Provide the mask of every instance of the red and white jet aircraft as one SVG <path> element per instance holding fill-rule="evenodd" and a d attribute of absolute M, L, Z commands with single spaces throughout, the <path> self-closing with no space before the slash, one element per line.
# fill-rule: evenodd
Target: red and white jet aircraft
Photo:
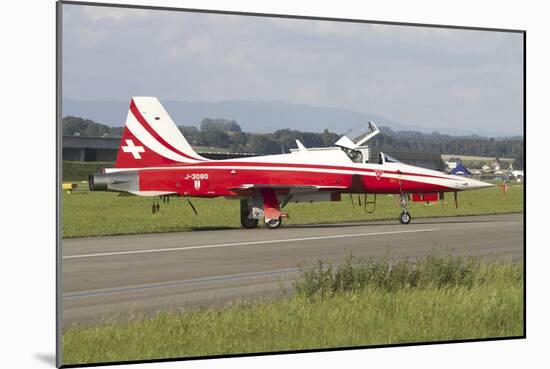
<path fill-rule="evenodd" d="M 368 156 L 368 146 L 360 146 L 379 132 L 375 124 L 371 122 L 347 134 L 335 143 L 335 147 L 321 148 L 306 148 L 297 140 L 298 148 L 286 154 L 219 160 L 206 159 L 195 152 L 157 99 L 153 97 L 134 97 L 131 101 L 125 127 L 114 168 L 105 168 L 104 173 L 89 175 L 89 186 L 91 191 L 112 191 L 144 196 L 160 197 L 177 196 L 210 198 L 222 196 L 229 199 L 241 199 L 241 224 L 246 228 L 255 228 L 262 217 L 268 228 L 278 228 L 287 214 L 280 210 L 289 202 L 339 201 L 342 194 L 363 194 L 365 210 L 367 203 L 376 205 L 376 194 L 399 194 L 401 208 L 400 223 L 409 224 L 411 217 L 406 206 L 411 194 L 413 201 L 436 201 L 443 198 L 444 192 L 452 192 L 456 195 L 458 191 L 478 189 L 493 186 L 480 181 L 404 164 L 380 152 L 377 163 L 370 163 L 365 160 Z M 367 194 L 374 194 L 374 201 L 367 202 Z M 153 212 L 160 210 L 158 203 L 153 205 Z"/>

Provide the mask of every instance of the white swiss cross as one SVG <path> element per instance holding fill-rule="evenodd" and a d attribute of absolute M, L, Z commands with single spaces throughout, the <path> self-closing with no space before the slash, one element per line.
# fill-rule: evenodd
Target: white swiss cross
<path fill-rule="evenodd" d="M 141 157 L 140 153 L 144 152 L 145 151 L 143 146 L 135 146 L 132 139 L 126 139 L 125 141 L 127 146 L 122 146 L 123 151 L 131 153 L 133 155 L 134 159 L 141 159 Z"/>

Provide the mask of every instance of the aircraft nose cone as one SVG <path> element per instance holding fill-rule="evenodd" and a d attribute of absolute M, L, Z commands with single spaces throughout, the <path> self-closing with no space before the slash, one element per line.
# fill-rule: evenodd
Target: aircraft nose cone
<path fill-rule="evenodd" d="M 495 185 L 493 184 L 477 180 L 468 178 L 465 182 L 464 180 L 463 186 L 464 190 L 468 190 L 487 188 L 491 187 L 495 187 Z"/>

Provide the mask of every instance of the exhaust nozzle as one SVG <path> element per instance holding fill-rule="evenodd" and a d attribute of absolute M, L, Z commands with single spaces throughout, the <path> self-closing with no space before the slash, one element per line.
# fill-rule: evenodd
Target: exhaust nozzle
<path fill-rule="evenodd" d="M 129 171 L 131 172 L 103 173 L 90 174 L 88 178 L 89 190 L 92 191 L 107 191 L 122 192 L 139 191 L 139 175 L 137 171 Z"/>

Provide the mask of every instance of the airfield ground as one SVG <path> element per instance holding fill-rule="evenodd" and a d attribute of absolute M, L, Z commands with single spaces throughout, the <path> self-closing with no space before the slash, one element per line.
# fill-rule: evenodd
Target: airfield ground
<path fill-rule="evenodd" d="M 260 228 L 253 230 L 239 229 L 239 202 L 220 199 L 198 199 L 193 201 L 200 215 L 195 216 L 185 199 L 174 199 L 168 204 L 161 203 L 161 214 L 151 215 L 151 199 L 118 196 L 112 193 L 91 193 L 82 189 L 63 195 L 63 362 L 67 364 L 273 351 L 411 342 L 518 336 L 523 335 L 523 185 L 514 185 L 504 197 L 499 187 L 461 193 L 457 210 L 450 195 L 446 205 L 411 203 L 412 223 L 404 227 L 396 221 L 399 210 L 394 196 L 379 196 L 376 214 L 365 214 L 354 197 L 354 207 L 346 195 L 341 203 L 289 204 L 287 210 L 292 217 L 276 232 Z M 295 292 L 294 281 L 305 280 L 299 266 L 303 262 L 312 267 L 319 259 L 340 264 L 351 253 L 358 257 L 389 258 L 392 262 L 420 260 L 430 255 L 474 256 L 483 261 L 480 268 L 470 270 L 470 283 L 454 282 L 438 285 L 435 281 L 452 274 L 444 262 L 427 274 L 432 282 L 419 286 L 405 285 L 390 290 L 374 286 L 340 291 L 314 299 Z"/>
<path fill-rule="evenodd" d="M 191 199 L 198 212 L 196 216 L 185 198 L 172 198 L 169 203 L 161 203 L 161 212 L 153 215 L 151 209 L 152 199 L 134 196 L 120 196 L 116 193 L 96 192 L 88 192 L 86 183 L 80 183 L 80 188 L 69 194 L 63 193 L 62 236 L 66 238 L 147 233 L 157 233 L 215 229 L 233 229 L 240 228 L 239 211 L 239 201 L 220 199 Z M 413 218 L 412 222 L 419 218 L 511 213 L 523 211 L 523 185 L 512 185 L 506 195 L 497 187 L 474 191 L 461 192 L 458 196 L 459 202 L 456 209 L 452 194 L 447 194 L 445 207 L 440 203 L 410 203 L 410 212 Z M 355 222 L 375 220 L 397 220 L 400 210 L 395 196 L 387 195 L 378 195 L 376 213 L 367 214 L 359 204 L 358 195 L 354 196 L 353 205 L 348 195 L 342 195 L 342 202 L 326 202 L 289 204 L 283 209 L 290 214 L 290 219 L 284 220 L 283 225 L 316 224 L 344 222 Z M 371 194 L 369 201 L 373 199 Z M 369 211 L 372 205 L 368 205 Z"/>
<path fill-rule="evenodd" d="M 407 260 L 395 265 L 387 259 L 361 261 L 348 257 L 329 274 L 327 266 L 319 265 L 315 270 L 303 271 L 296 284 L 296 295 L 276 300 L 258 300 L 251 302 L 235 302 L 220 308 L 193 309 L 160 313 L 150 318 L 136 317 L 109 321 L 100 326 L 84 327 L 74 326 L 63 333 L 64 362 L 69 364 L 215 355 L 219 355 L 405 343 L 523 336 L 523 270 L 520 265 L 511 263 L 487 263 L 458 257 L 430 256 L 414 263 Z"/>

